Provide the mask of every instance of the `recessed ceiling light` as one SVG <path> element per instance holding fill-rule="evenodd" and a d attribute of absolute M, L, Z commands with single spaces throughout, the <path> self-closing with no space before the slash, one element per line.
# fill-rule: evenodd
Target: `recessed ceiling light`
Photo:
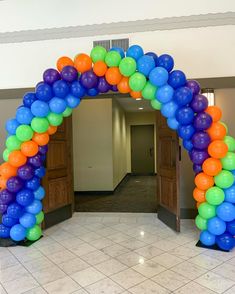
<path fill-rule="evenodd" d="M 143 99 L 142 98 L 138 98 L 135 100 L 139 101 Z"/>
<path fill-rule="evenodd" d="M 140 110 L 141 110 L 145 109 L 142 107 L 137 108 Z"/>

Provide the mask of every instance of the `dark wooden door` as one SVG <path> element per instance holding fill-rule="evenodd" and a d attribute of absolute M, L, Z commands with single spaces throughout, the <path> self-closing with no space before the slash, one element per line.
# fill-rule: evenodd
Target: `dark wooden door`
<path fill-rule="evenodd" d="M 74 208 L 74 200 L 73 177 L 73 161 L 72 154 L 73 156 L 72 141 L 72 116 L 64 119 L 63 124 L 58 129 L 56 133 L 50 137 L 49 149 L 48 150 L 46 162 L 46 174 L 43 180 L 43 185 L 46 192 L 46 196 L 43 201 L 45 217 L 43 227 L 46 228 L 56 224 L 72 216 Z"/>
<path fill-rule="evenodd" d="M 179 142 L 178 137 L 176 132 L 171 130 L 167 125 L 166 120 L 158 111 L 157 113 L 157 132 L 156 136 L 157 140 L 157 188 L 158 210 L 158 218 L 168 225 L 168 226 L 177 231 L 180 231 L 180 210 L 179 187 Z"/>

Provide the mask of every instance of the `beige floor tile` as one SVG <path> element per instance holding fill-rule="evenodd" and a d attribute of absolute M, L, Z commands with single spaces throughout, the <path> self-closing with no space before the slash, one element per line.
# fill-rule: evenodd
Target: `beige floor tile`
<path fill-rule="evenodd" d="M 24 266 L 30 273 L 40 271 L 48 267 L 53 266 L 52 260 L 51 262 L 47 257 L 42 257 L 38 259 L 36 259 L 29 261 L 23 263 Z"/>
<path fill-rule="evenodd" d="M 140 263 L 141 262 L 142 262 L 146 259 L 140 255 L 134 252 L 130 252 L 126 253 L 116 257 L 116 259 L 123 263 L 124 264 L 130 267 L 131 267 Z"/>
<path fill-rule="evenodd" d="M 164 253 L 162 254 L 157 256 L 152 259 L 154 262 L 158 263 L 163 266 L 167 268 L 170 268 L 178 264 L 183 262 L 184 260 L 178 257 L 168 253 Z"/>
<path fill-rule="evenodd" d="M 163 240 L 159 241 L 154 244 L 153 245 L 160 249 L 164 251 L 169 251 L 177 247 L 179 247 L 179 244 L 176 243 L 172 241 L 170 242 L 167 240 Z"/>
<path fill-rule="evenodd" d="M 154 257 L 163 253 L 163 252 L 165 252 L 160 249 L 152 245 L 148 245 L 148 246 L 143 247 L 134 251 L 134 252 L 147 259 L 150 259 Z"/>
<path fill-rule="evenodd" d="M 104 274 L 104 275 L 109 276 L 113 275 L 114 274 L 124 270 L 127 269 L 127 266 L 115 259 L 110 259 L 108 260 L 96 265 L 95 268 Z"/>
<path fill-rule="evenodd" d="M 117 232 L 117 233 L 107 236 L 107 238 L 116 243 L 118 243 L 122 242 L 131 238 L 131 237 L 121 232 Z"/>
<path fill-rule="evenodd" d="M 123 293 L 124 289 L 110 279 L 109 278 L 105 278 L 105 279 L 99 281 L 91 285 L 86 287 L 86 290 L 91 294 L 116 294 Z"/>
<path fill-rule="evenodd" d="M 67 249 L 74 249 L 78 248 L 81 244 L 85 244 L 83 243 L 85 242 L 77 237 L 73 237 L 65 240 L 60 241 L 59 243 L 64 247 Z"/>
<path fill-rule="evenodd" d="M 8 255 L 0 257 L 0 269 L 3 270 L 1 269 L 6 269 L 7 267 L 11 267 L 16 265 L 20 263 L 19 262 L 16 258 L 16 257 L 11 254 Z"/>
<path fill-rule="evenodd" d="M 47 294 L 47 292 L 41 287 L 36 287 L 38 288 L 34 288 L 26 292 L 23 293 L 25 294 Z"/>
<path fill-rule="evenodd" d="M 191 280 L 193 280 L 204 274 L 207 270 L 192 263 L 187 262 L 183 262 L 171 268 L 171 270 L 182 275 L 187 278 Z"/>
<path fill-rule="evenodd" d="M 228 289 L 228 290 L 223 293 L 225 294 L 234 294 L 235 292 L 235 286 L 233 286 L 233 287 Z"/>
<path fill-rule="evenodd" d="M 90 265 L 81 259 L 77 257 L 77 258 L 59 264 L 58 267 L 68 275 L 70 275 L 77 272 L 85 269 L 89 267 L 90 267 Z"/>
<path fill-rule="evenodd" d="M 117 283 L 122 287 L 126 289 L 127 289 L 136 285 L 140 283 L 146 279 L 147 278 L 132 269 L 128 269 L 111 276 L 111 279 Z"/>
<path fill-rule="evenodd" d="M 49 259 L 56 264 L 59 264 L 70 260 L 76 258 L 76 255 L 69 251 L 70 250 L 65 249 L 64 250 L 48 255 L 48 259 Z"/>
<path fill-rule="evenodd" d="M 216 267 L 220 265 L 222 262 L 222 261 L 215 258 L 213 258 L 207 255 L 201 254 L 199 255 L 194 257 L 188 260 L 188 262 L 191 262 L 201 267 L 206 269 L 211 270 Z"/>
<path fill-rule="evenodd" d="M 232 280 L 235 281 L 235 266 L 232 265 L 228 263 L 224 263 L 220 265 L 211 271 L 217 274 L 219 274 L 219 275 Z"/>
<path fill-rule="evenodd" d="M 96 234 L 98 233 L 93 232 L 89 232 L 89 233 L 84 234 L 78 237 L 80 238 L 80 239 L 88 243 L 101 238 L 101 235 Z"/>
<path fill-rule="evenodd" d="M 9 267 L 5 269 L 1 269 L 0 274 L 0 282 L 3 283 L 18 279 L 25 276 L 30 276 L 29 272 L 20 264 L 17 264 L 17 265 L 10 267 Z"/>
<path fill-rule="evenodd" d="M 145 277 L 150 278 L 160 273 L 161 272 L 166 270 L 166 268 L 152 261 L 153 260 L 149 260 L 142 263 L 132 267 L 132 269 L 133 269 L 138 272 L 145 276 Z"/>
<path fill-rule="evenodd" d="M 92 246 L 96 247 L 95 248 L 100 250 L 104 248 L 115 244 L 114 242 L 107 238 L 101 238 L 96 240 L 95 239 L 92 243 Z"/>
<path fill-rule="evenodd" d="M 93 266 L 100 263 L 105 261 L 111 258 L 110 256 L 106 254 L 99 250 L 96 250 L 92 252 L 87 254 L 80 257 L 82 259 L 86 262 Z"/>
<path fill-rule="evenodd" d="M 215 294 L 215 292 L 210 290 L 209 289 L 202 286 L 197 283 L 193 282 L 191 282 L 180 288 L 175 291 L 174 290 L 174 294 Z"/>
<path fill-rule="evenodd" d="M 57 252 L 65 250 L 64 249 L 64 247 L 58 243 L 56 242 L 53 243 L 48 245 L 47 245 L 39 247 L 38 250 L 40 250 L 43 254 L 47 256 L 53 254 Z"/>
<path fill-rule="evenodd" d="M 198 254 L 197 250 L 192 249 L 185 246 L 180 246 L 176 248 L 173 248 L 175 249 L 169 251 L 168 253 L 172 254 L 173 255 L 183 259 L 186 260 L 198 255 Z"/>
<path fill-rule="evenodd" d="M 96 250 L 96 248 L 92 246 L 87 243 L 84 243 L 80 245 L 76 248 L 71 249 L 71 250 L 75 255 L 80 256 L 85 255 Z M 92 243 L 93 245 L 93 242 Z"/>
<path fill-rule="evenodd" d="M 106 277 L 102 274 L 102 273 L 91 267 L 86 269 L 75 273 L 71 275 L 72 279 L 74 279 L 80 286 L 85 287 L 98 281 Z"/>
<path fill-rule="evenodd" d="M 133 238 L 131 239 L 129 239 L 119 243 L 120 245 L 125 247 L 130 250 L 135 250 L 140 248 L 146 246 L 146 243 L 143 242 Z"/>
<path fill-rule="evenodd" d="M 171 292 L 161 286 L 150 280 L 147 280 L 129 289 L 130 293 L 137 294 L 148 294 L 152 293 L 161 294 L 167 294 Z"/>
<path fill-rule="evenodd" d="M 32 274 L 35 279 L 41 284 L 46 284 L 50 282 L 52 282 L 61 278 L 65 277 L 66 275 L 63 271 L 56 266 L 50 266 L 40 271 L 34 272 Z"/>
<path fill-rule="evenodd" d="M 3 294 L 7 294 L 7 293 L 4 288 L 3 288 L 1 284 L 0 285 L 0 293 Z"/>
<path fill-rule="evenodd" d="M 81 287 L 73 280 L 69 277 L 68 276 L 57 280 L 43 285 L 47 292 L 51 294 L 69 294 L 74 292 L 75 291 L 80 289 Z"/>
<path fill-rule="evenodd" d="M 110 246 L 109 246 L 102 249 L 103 252 L 108 255 L 112 257 L 116 257 L 126 253 L 130 250 L 124 247 L 119 244 L 115 244 Z"/>
<path fill-rule="evenodd" d="M 20 294 L 37 287 L 39 286 L 38 282 L 30 276 L 25 276 L 20 278 L 9 282 L 3 283 L 3 285 L 6 290 L 8 294 Z"/>

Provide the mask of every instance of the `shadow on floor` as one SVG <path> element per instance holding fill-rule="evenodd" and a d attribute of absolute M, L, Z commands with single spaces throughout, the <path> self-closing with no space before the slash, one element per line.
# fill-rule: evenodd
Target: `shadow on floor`
<path fill-rule="evenodd" d="M 156 192 L 156 176 L 127 176 L 121 183 L 114 192 L 109 195 L 80 194 L 78 193 L 75 197 L 75 210 L 78 212 L 140 212 L 151 213 L 156 212 L 157 205 Z"/>

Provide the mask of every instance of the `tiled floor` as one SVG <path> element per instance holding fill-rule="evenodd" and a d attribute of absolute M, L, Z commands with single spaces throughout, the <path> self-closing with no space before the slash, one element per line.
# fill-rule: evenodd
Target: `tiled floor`
<path fill-rule="evenodd" d="M 43 238 L 28 248 L 24 247 L 0 248 L 0 261 L 1 265 L 0 280 L 0 293 L 21 294 L 19 293 L 36 294 L 50 293 L 63 294 L 119 294 L 149 294 L 153 293 L 162 294 L 170 293 L 181 294 L 207 294 L 218 293 L 235 294 L 235 252 L 226 253 L 199 248 L 194 246 L 198 239 L 198 233 L 195 228 L 192 220 L 182 220 L 182 232 L 178 234 L 169 229 L 157 219 L 156 214 L 134 213 L 75 213 L 73 218 L 45 231 Z"/>

